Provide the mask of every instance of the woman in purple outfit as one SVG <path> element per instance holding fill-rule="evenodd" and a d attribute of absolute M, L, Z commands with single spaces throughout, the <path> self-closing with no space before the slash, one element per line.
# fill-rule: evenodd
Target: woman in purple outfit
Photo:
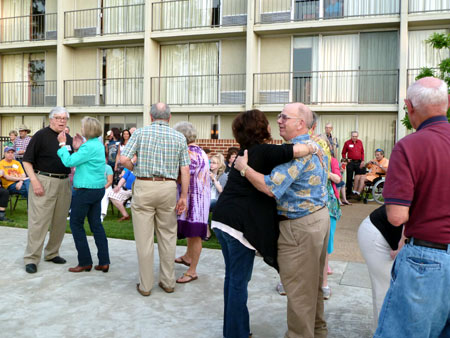
<path fill-rule="evenodd" d="M 210 201 L 210 191 L 209 160 L 206 154 L 195 142 L 197 136 L 197 132 L 192 124 L 188 122 L 179 122 L 173 128 L 185 136 L 188 144 L 188 149 L 191 162 L 190 166 L 190 179 L 186 211 L 178 216 L 178 239 L 187 238 L 187 249 L 185 254 L 175 259 L 175 263 L 183 264 L 189 267 L 187 271 L 175 282 L 179 283 L 187 283 L 192 281 L 198 279 L 196 269 L 200 256 L 202 248 L 202 238 L 206 237 L 207 231 Z"/>

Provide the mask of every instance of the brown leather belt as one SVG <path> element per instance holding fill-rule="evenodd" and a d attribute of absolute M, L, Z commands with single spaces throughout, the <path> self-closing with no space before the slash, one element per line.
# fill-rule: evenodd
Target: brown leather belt
<path fill-rule="evenodd" d="M 137 177 L 135 178 L 139 180 L 150 181 L 175 181 L 175 179 L 162 177 Z"/>
<path fill-rule="evenodd" d="M 450 245 L 450 244 L 437 243 L 423 240 L 418 239 L 414 238 L 413 239 L 412 244 L 410 238 L 409 238 L 405 240 L 406 245 L 407 244 L 410 244 L 409 243 L 416 246 L 420 246 L 437 249 L 446 251 Z"/>
<path fill-rule="evenodd" d="M 278 219 L 279 221 L 283 221 L 290 220 L 289 218 L 283 215 L 278 215 Z"/>
<path fill-rule="evenodd" d="M 63 179 L 67 178 L 70 176 L 67 174 L 62 174 L 50 173 L 37 170 L 34 170 L 34 172 L 40 175 L 42 175 L 54 178 Z"/>

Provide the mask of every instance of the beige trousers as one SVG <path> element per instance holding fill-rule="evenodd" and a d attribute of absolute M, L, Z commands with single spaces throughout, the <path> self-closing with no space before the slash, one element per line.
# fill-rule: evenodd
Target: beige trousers
<path fill-rule="evenodd" d="M 67 218 L 71 200 L 71 190 L 69 178 L 64 179 L 54 178 L 42 175 L 36 174 L 44 189 L 44 196 L 36 196 L 31 185 L 28 196 L 28 238 L 27 245 L 24 256 L 24 263 L 27 264 L 33 263 L 37 265 L 41 258 L 42 250 L 48 230 L 51 230 L 44 254 L 44 259 L 49 260 L 59 255 L 59 249 L 63 240 L 67 224 Z"/>
<path fill-rule="evenodd" d="M 175 181 L 148 181 L 136 179 L 133 188 L 133 202 L 131 207 L 134 232 L 136 244 L 139 267 L 140 279 L 140 289 L 146 292 L 152 289 L 154 281 L 153 271 L 154 255 L 154 238 L 155 232 L 157 237 L 160 263 L 160 280 L 165 287 L 175 287 L 174 262 L 176 251 L 177 229 L 177 218 L 175 210 L 177 194 L 176 185 Z"/>
<path fill-rule="evenodd" d="M 305 217 L 280 222 L 280 235 L 278 241 L 278 262 L 280 269 L 280 277 L 287 294 L 288 301 L 287 306 L 287 318 L 288 330 L 285 335 L 286 338 L 298 338 L 327 337 L 327 328 L 324 316 L 323 291 L 322 293 L 323 272 L 329 235 L 330 221 L 329 210 L 325 207 Z"/>

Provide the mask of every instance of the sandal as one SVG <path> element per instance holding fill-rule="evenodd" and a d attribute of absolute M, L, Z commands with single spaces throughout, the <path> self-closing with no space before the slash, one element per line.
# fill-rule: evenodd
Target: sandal
<path fill-rule="evenodd" d="M 184 260 L 183 256 L 176 258 L 174 262 L 178 264 L 182 264 L 186 266 L 190 267 L 190 263 L 188 263 L 188 262 Z"/>
<path fill-rule="evenodd" d="M 176 283 L 180 283 L 180 284 L 184 283 L 188 283 L 190 282 L 198 279 L 198 276 L 194 276 L 190 274 L 186 273 L 184 273 L 180 278 L 176 280 Z M 187 277 L 187 279 L 183 281 L 181 280 L 185 277 Z"/>

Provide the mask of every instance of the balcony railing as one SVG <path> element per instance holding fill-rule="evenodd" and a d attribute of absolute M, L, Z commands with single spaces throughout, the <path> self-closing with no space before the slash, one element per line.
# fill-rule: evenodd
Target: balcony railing
<path fill-rule="evenodd" d="M 76 37 L 82 37 L 127 33 L 140 32 L 144 32 L 144 14 L 145 4 L 137 4 L 135 5 L 119 6 L 80 10 L 65 12 L 65 38 Z"/>
<path fill-rule="evenodd" d="M 393 104 L 398 102 L 398 70 L 352 70 L 348 71 L 322 71 L 300 72 L 276 73 L 264 73 L 254 74 L 254 104 L 260 105 L 265 104 L 284 104 L 290 102 L 301 102 L 308 104 Z"/>
<path fill-rule="evenodd" d="M 110 105 L 121 106 L 125 105 L 134 106 L 143 104 L 143 78 L 122 78 L 96 79 L 64 80 L 64 104 L 67 106 L 105 106 Z"/>
<path fill-rule="evenodd" d="M 409 0 L 409 13 L 415 13 L 438 12 L 446 12 L 450 11 L 450 1 L 446 0 L 428 0 L 424 1 L 420 0 Z"/>
<path fill-rule="evenodd" d="M 311 20 L 374 16 L 399 14 L 400 0 L 255 0 L 255 23 L 269 23 Z"/>
<path fill-rule="evenodd" d="M 237 25 L 246 25 L 247 21 L 247 0 L 229 0 L 215 1 L 211 0 L 207 1 L 191 0 L 177 0 L 173 1 L 167 1 L 157 2 L 152 4 L 152 17 L 153 19 L 152 30 L 157 31 L 192 28 L 205 27 L 215 27 Z"/>
<path fill-rule="evenodd" d="M 48 40 L 56 40 L 57 36 L 57 15 L 55 12 L 50 14 L 32 15 L 26 16 L 10 17 L 0 18 L 0 42 L 4 43 L 7 42 L 12 42 Z"/>
<path fill-rule="evenodd" d="M 27 81 L 0 82 L 0 106 L 4 107 L 21 106 L 56 106 L 56 80 L 51 80 L 49 81 L 37 81 L 33 82 Z"/>
<path fill-rule="evenodd" d="M 214 75 L 176 76 L 155 77 L 151 79 L 152 87 L 152 102 L 163 102 L 174 105 L 244 105 L 246 99 L 245 84 L 246 86 L 245 74 L 216 74 Z"/>

